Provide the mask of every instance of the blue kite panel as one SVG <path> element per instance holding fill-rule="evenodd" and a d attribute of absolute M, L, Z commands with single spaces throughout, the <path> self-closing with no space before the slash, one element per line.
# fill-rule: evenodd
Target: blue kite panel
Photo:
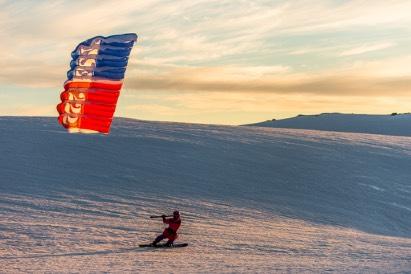
<path fill-rule="evenodd" d="M 68 80 L 79 80 L 84 81 L 91 80 L 122 80 L 128 63 L 129 55 L 134 44 L 137 39 L 137 35 L 133 33 L 127 33 L 129 34 L 115 35 L 106 37 L 102 36 L 97 36 L 89 39 L 79 44 L 71 54 L 72 60 L 70 63 L 70 69 L 67 73 Z"/>

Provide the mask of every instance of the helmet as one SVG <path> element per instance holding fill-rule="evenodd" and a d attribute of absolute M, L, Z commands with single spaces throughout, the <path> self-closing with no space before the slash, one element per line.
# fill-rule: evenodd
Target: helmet
<path fill-rule="evenodd" d="M 179 210 L 178 212 L 177 210 L 173 212 L 173 216 L 176 218 L 181 216 L 180 215 Z"/>

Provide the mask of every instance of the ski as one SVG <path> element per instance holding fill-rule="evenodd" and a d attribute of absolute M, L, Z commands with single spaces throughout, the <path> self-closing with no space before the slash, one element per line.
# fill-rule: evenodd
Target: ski
<path fill-rule="evenodd" d="M 144 248 L 150 247 L 153 248 L 177 248 L 184 247 L 188 246 L 188 243 L 181 243 L 177 244 L 174 244 L 170 246 L 169 246 L 165 244 L 158 244 L 154 246 L 151 244 L 142 244 L 138 246 Z"/>

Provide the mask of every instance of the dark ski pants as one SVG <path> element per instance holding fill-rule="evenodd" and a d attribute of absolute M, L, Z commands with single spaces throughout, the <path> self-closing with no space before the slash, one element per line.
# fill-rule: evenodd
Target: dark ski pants
<path fill-rule="evenodd" d="M 161 235 L 160 235 L 154 240 L 153 245 L 155 245 L 161 241 L 166 238 L 162 233 Z M 174 241 L 175 240 L 168 240 L 166 244 L 167 245 L 172 245 Z"/>

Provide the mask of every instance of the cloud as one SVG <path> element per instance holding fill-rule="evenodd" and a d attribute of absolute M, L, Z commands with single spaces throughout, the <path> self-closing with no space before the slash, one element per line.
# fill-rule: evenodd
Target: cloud
<path fill-rule="evenodd" d="M 229 67 L 230 68 L 218 67 L 202 68 L 181 68 L 175 69 L 166 73 L 146 74 L 139 76 L 129 78 L 126 82 L 125 87 L 130 90 L 145 91 L 152 90 L 167 91 L 171 93 L 190 92 L 241 92 L 250 94 L 257 93 L 268 93 L 281 95 L 294 94 L 301 94 L 331 96 L 379 96 L 389 94 L 392 96 L 410 96 L 411 75 L 397 77 L 393 76 L 375 75 L 368 73 L 364 73 L 362 68 L 343 71 L 336 71 L 314 75 L 293 73 L 287 73 L 287 69 L 281 70 L 281 67 L 266 68 L 262 69 L 257 67 L 253 72 L 252 66 L 246 69 Z"/>
<path fill-rule="evenodd" d="M 386 49 L 391 47 L 395 46 L 395 43 L 389 42 L 383 42 L 385 43 L 381 43 L 370 45 L 364 45 L 350 49 L 351 50 L 346 50 L 340 53 L 340 56 L 346 56 L 357 55 L 375 51 Z"/>
<path fill-rule="evenodd" d="M 0 45 L 2 51 L 0 81 L 20 85 L 43 85 L 55 86 L 68 69 L 69 55 L 72 49 L 81 41 L 98 34 L 108 34 L 134 31 L 139 34 L 139 40 L 130 61 L 130 65 L 141 65 L 140 73 L 151 73 L 151 69 L 162 72 L 179 67 L 193 66 L 198 67 L 222 66 L 265 67 L 286 67 L 292 71 L 294 64 L 283 57 L 288 54 L 299 55 L 309 52 L 318 52 L 341 50 L 341 43 L 326 45 L 318 44 L 314 35 L 304 48 L 287 47 L 283 40 L 299 38 L 309 34 L 322 35 L 344 29 L 348 31 L 362 27 L 371 27 L 380 31 L 389 28 L 404 28 L 411 23 L 411 19 L 408 15 L 411 5 L 410 1 L 376 2 L 358 1 L 343 2 L 342 4 L 320 1 L 269 2 L 265 1 L 244 2 L 196 1 L 183 0 L 179 2 L 150 0 L 141 2 L 127 1 L 118 2 L 113 0 L 101 2 L 98 6 L 93 2 L 54 1 L 53 3 L 21 1 L 0 3 L 0 40 L 8 42 Z M 352 49 L 342 51 L 341 55 L 345 56 L 383 49 L 395 44 L 395 42 L 367 41 L 362 47 L 351 45 L 352 41 L 343 45 Z M 309 69 L 312 61 L 307 60 L 305 66 Z M 26 76 L 22 82 L 18 74 Z M 367 39 L 369 30 L 364 30 Z M 297 45 L 305 45 L 305 40 Z"/>
<path fill-rule="evenodd" d="M 408 14 L 411 7 L 410 1 L 395 1 L 388 3 L 384 1 L 368 1 L 354 0 L 352 1 L 333 2 L 315 1 L 293 1 L 288 7 L 282 15 L 280 28 L 281 32 L 291 33 L 336 31 L 353 28 L 368 27 L 376 28 L 378 26 L 382 29 L 402 26 L 411 20 Z"/>
<path fill-rule="evenodd" d="M 309 111 L 317 106 L 332 102 L 337 109 L 339 100 L 349 107 L 349 99 L 354 106 L 360 97 L 362 104 L 373 104 L 383 106 L 373 98 L 385 98 L 382 102 L 389 102 L 388 97 L 398 103 L 397 98 L 409 98 L 411 70 L 409 53 L 411 24 L 411 1 L 366 1 L 362 0 L 344 1 L 245 1 L 191 0 L 169 1 L 157 0 L 137 1 L 105 1 L 97 3 L 93 1 L 60 1 L 51 2 L 31 1 L 0 1 L 0 46 L 0 84 L 24 87 L 50 87 L 57 90 L 56 96 L 64 81 L 70 60 L 70 53 L 78 43 L 93 36 L 137 31 L 139 39 L 132 53 L 124 86 L 127 93 L 142 94 L 154 94 L 150 101 L 139 104 L 137 108 L 153 116 L 155 112 L 165 115 L 178 114 L 181 119 L 193 116 L 203 106 L 208 115 L 212 116 L 206 109 L 214 108 L 222 117 L 229 108 L 242 110 L 252 115 L 259 113 L 258 106 L 268 113 L 270 109 L 278 109 L 291 114 L 293 106 L 298 112 L 302 107 Z M 366 53 L 391 48 L 384 56 L 370 60 Z M 130 114 L 137 109 L 131 107 L 124 110 L 124 115 Z M 194 109 L 190 111 L 184 100 L 189 101 Z M 34 105 L 42 104 L 40 97 Z M 177 110 L 183 106 L 186 112 Z M 340 58 L 353 55 L 355 58 Z"/>

